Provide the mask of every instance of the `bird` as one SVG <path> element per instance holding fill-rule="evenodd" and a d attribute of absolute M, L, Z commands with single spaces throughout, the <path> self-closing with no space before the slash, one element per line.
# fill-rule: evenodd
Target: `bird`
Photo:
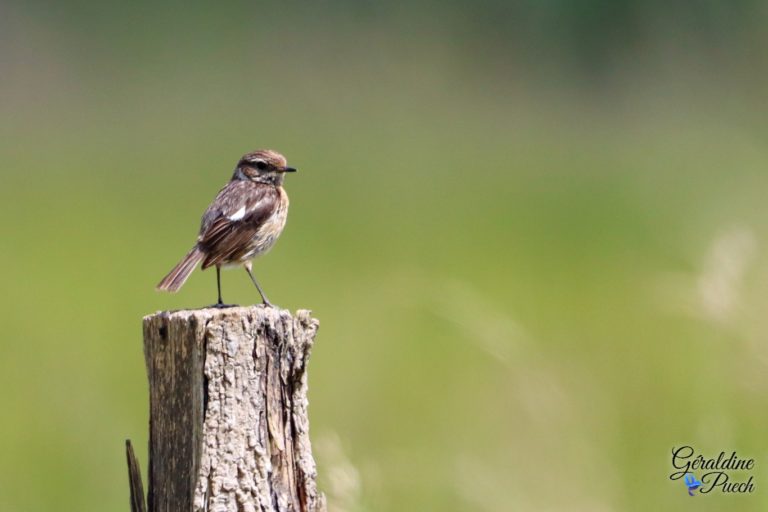
<path fill-rule="evenodd" d="M 160 282 L 156 288 L 160 291 L 177 292 L 201 262 L 201 270 L 214 266 L 216 270 L 218 298 L 215 308 L 231 307 L 223 302 L 221 291 L 221 267 L 243 266 L 257 289 L 265 306 L 273 307 L 252 272 L 252 260 L 270 250 L 275 243 L 285 227 L 289 204 L 288 196 L 283 186 L 285 174 L 296 172 L 295 168 L 288 166 L 285 157 L 276 151 L 263 149 L 247 153 L 239 159 L 230 181 L 222 188 L 202 216 L 199 233 L 196 243 L 186 255 Z"/>

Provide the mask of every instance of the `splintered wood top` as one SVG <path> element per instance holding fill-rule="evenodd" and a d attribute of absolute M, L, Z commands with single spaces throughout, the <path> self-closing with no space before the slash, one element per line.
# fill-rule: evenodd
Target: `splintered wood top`
<path fill-rule="evenodd" d="M 236 306 L 223 308 L 209 307 L 194 309 L 159 311 L 143 317 L 143 321 L 146 322 L 158 316 L 162 316 L 170 319 L 179 320 L 188 319 L 193 317 L 204 320 L 250 316 L 254 318 L 275 318 L 294 317 L 289 310 L 276 307 L 269 307 L 262 305 L 253 305 L 251 306 Z M 319 321 L 311 317 L 311 310 L 301 309 L 296 311 L 295 318 L 308 320 L 319 325 Z"/>

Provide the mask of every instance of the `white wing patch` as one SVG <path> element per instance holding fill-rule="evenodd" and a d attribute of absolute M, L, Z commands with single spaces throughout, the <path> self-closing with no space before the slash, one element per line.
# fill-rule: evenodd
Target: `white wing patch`
<path fill-rule="evenodd" d="M 232 221 L 236 221 L 241 219 L 245 216 L 246 210 L 245 205 L 238 210 L 227 218 Z"/>

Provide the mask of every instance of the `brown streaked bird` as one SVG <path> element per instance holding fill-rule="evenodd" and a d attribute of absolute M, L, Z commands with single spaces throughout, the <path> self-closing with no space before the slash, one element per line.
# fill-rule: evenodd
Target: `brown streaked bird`
<path fill-rule="evenodd" d="M 228 307 L 222 302 L 220 271 L 221 267 L 243 265 L 262 298 L 264 305 L 272 306 L 252 273 L 252 259 L 268 251 L 274 244 L 285 226 L 289 202 L 287 194 L 282 186 L 285 172 L 295 172 L 296 168 L 288 167 L 285 157 L 273 150 L 259 150 L 246 154 L 240 159 L 228 184 L 221 190 L 203 215 L 197 243 L 157 286 L 157 290 L 177 292 L 200 262 L 203 270 L 212 266 L 216 267 L 218 298 L 215 307 Z"/>

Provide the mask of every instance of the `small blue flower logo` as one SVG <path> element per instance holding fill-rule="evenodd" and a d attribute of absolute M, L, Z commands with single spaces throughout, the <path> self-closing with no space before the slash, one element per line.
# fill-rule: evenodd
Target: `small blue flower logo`
<path fill-rule="evenodd" d="M 690 496 L 694 496 L 694 491 L 698 488 L 702 486 L 702 482 L 696 479 L 695 475 L 691 473 L 686 473 L 684 477 L 684 482 L 687 488 L 688 488 L 688 492 Z"/>

